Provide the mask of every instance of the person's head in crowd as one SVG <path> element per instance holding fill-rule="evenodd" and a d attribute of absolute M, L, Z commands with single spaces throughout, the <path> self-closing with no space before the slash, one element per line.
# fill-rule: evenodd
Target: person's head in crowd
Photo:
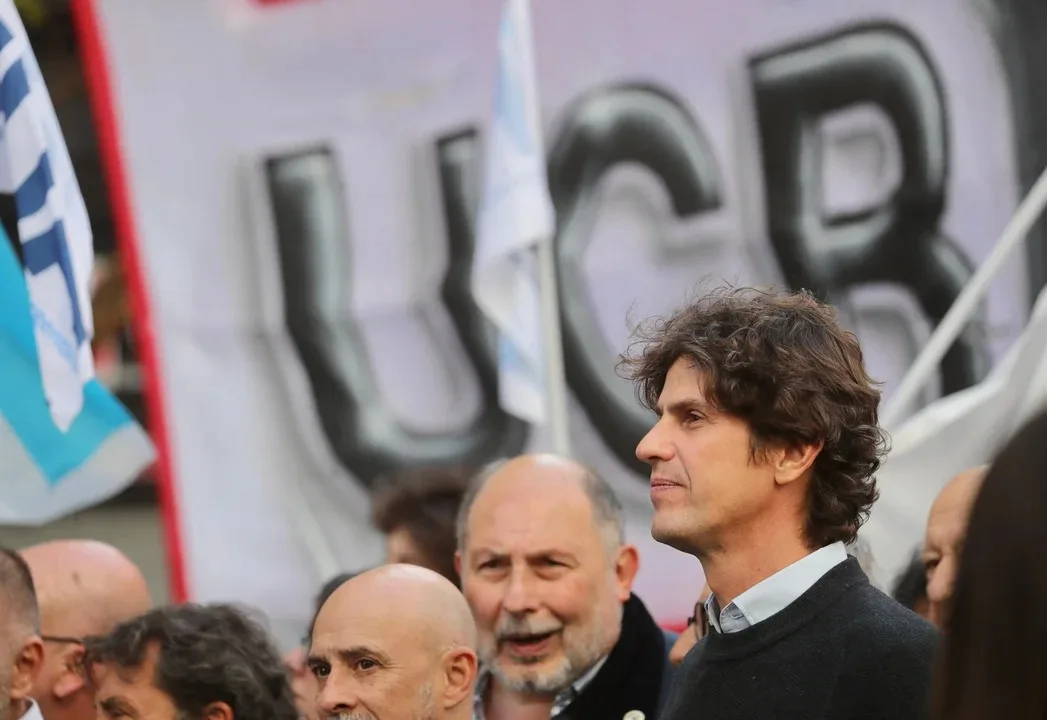
<path fill-rule="evenodd" d="M 668 652 L 666 639 L 631 590 L 639 565 L 637 549 L 625 541 L 623 509 L 608 483 L 595 472 L 570 459 L 549 455 L 524 455 L 488 468 L 474 478 L 463 501 L 458 524 L 458 560 L 463 589 L 477 622 L 483 672 L 478 700 L 490 715 L 513 715 L 522 706 L 542 702 L 554 711 L 565 708 L 570 715 L 619 716 L 636 707 L 654 716 L 658 699 L 632 683 L 644 679 L 647 687 L 658 688 Z M 610 657 L 623 636 L 628 638 L 614 662 Z M 592 685 L 600 686 L 600 700 L 587 690 Z"/>
<path fill-rule="evenodd" d="M 966 539 L 960 552 L 949 611 L 946 615 L 935 693 L 934 720 L 984 720 L 988 719 L 1031 720 L 1047 717 L 1047 627 L 1042 618 L 1047 601 L 1047 482 L 1047 414 L 1040 414 L 1028 422 L 1000 451 L 980 486 L 968 517 Z"/>
<path fill-rule="evenodd" d="M 243 611 L 230 605 L 184 605 L 160 607 L 116 626 L 108 635 L 87 640 L 87 665 L 95 686 L 100 719 L 114 720 L 297 720 L 297 713 L 286 670 L 265 629 Z"/>
<path fill-rule="evenodd" d="M 938 626 L 943 628 L 952 596 L 959 555 L 964 545 L 970 511 L 988 469 L 985 465 L 967 470 L 950 480 L 937 496 L 929 512 L 922 556 L 926 574 L 929 619 Z"/>
<path fill-rule="evenodd" d="M 838 542 L 851 544 L 877 496 L 874 474 L 886 449 L 886 439 L 878 424 L 879 389 L 866 372 L 857 338 L 839 326 L 834 310 L 805 292 L 782 294 L 745 288 L 726 288 L 704 295 L 668 316 L 638 329 L 637 343 L 622 357 L 621 371 L 634 381 L 639 399 L 659 417 L 637 448 L 637 457 L 650 465 L 654 539 L 699 557 L 715 594 L 733 597 L 752 585 L 747 580 L 786 567 L 815 550 Z"/>
<path fill-rule="evenodd" d="M 43 659 L 43 646 L 38 634 L 39 614 L 33 581 L 29 570 L 21 556 L 13 551 L 0 547 L 0 720 L 18 720 L 23 717 L 29 717 L 35 708 L 30 691 Z M 34 720 L 39 720 L 38 710 Z"/>
<path fill-rule="evenodd" d="M 300 716 L 308 720 L 319 720 L 316 703 L 317 683 L 306 662 L 313 626 L 320 609 L 333 592 L 346 582 L 356 576 L 358 573 L 341 573 L 327 581 L 315 598 L 312 616 L 308 630 L 303 639 L 301 644 L 285 657 L 285 662 L 291 671 L 291 686 L 294 693 Z"/>
<path fill-rule="evenodd" d="M 925 618 L 930 618 L 930 605 L 927 595 L 927 575 L 921 552 L 918 551 L 909 564 L 896 579 L 891 594 L 895 600 Z"/>
<path fill-rule="evenodd" d="M 319 610 L 313 629 L 308 664 L 318 683 L 317 703 L 321 717 L 344 720 L 467 720 L 472 717 L 472 696 L 478 669 L 473 618 L 459 590 L 448 579 L 430 570 L 415 565 L 391 564 L 359 574 L 336 589 Z"/>
<path fill-rule="evenodd" d="M 677 665 L 682 662 L 687 653 L 708 633 L 709 627 L 708 617 L 706 613 L 705 604 L 711 592 L 709 586 L 705 584 L 695 605 L 693 613 L 687 620 L 687 627 L 679 636 L 671 649 L 669 658 L 672 663 Z"/>
<path fill-rule="evenodd" d="M 460 581 L 454 566 L 455 540 L 455 523 L 463 492 L 474 471 L 461 467 L 408 469 L 383 478 L 372 502 L 372 523 L 385 537 L 385 562 L 390 563 L 404 563 L 422 566 L 437 572 L 456 584 Z"/>
<path fill-rule="evenodd" d="M 146 612 L 151 605 L 147 584 L 139 568 L 119 550 L 104 543 L 85 540 L 58 540 L 31 546 L 21 552 L 33 576 L 40 610 L 41 635 L 44 641 L 44 660 L 32 692 L 47 720 L 95 720 L 96 710 L 93 689 L 83 676 L 84 637 L 108 634 L 117 624 Z"/>

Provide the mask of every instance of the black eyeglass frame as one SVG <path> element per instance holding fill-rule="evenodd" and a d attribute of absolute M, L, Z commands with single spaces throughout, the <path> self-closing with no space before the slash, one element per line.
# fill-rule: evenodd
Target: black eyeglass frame
<path fill-rule="evenodd" d="M 709 633 L 709 621 L 704 602 L 698 601 L 695 606 L 693 615 L 688 618 L 688 626 L 692 628 L 698 642 Z"/>

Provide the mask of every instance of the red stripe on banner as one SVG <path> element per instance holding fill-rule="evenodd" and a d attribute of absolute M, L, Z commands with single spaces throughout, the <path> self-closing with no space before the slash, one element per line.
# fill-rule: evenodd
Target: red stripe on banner
<path fill-rule="evenodd" d="M 114 221 L 118 252 L 127 281 L 136 349 L 144 376 L 144 392 L 149 430 L 157 451 L 156 478 L 172 599 L 176 602 L 184 602 L 188 596 L 183 549 L 164 392 L 159 359 L 158 339 L 155 334 L 147 288 L 148 284 L 132 209 L 131 194 L 125 169 L 118 116 L 113 100 L 112 79 L 106 53 L 106 44 L 98 20 L 96 0 L 72 0 L 71 7 L 73 22 L 79 42 L 87 90 L 97 131 L 101 162 L 107 182 Z"/>

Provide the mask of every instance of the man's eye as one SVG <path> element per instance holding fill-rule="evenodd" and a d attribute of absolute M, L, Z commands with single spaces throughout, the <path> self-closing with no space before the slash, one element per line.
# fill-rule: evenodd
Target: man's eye
<path fill-rule="evenodd" d="M 315 663 L 309 666 L 313 675 L 318 678 L 328 677 L 330 670 L 330 666 L 325 663 Z"/>
<path fill-rule="evenodd" d="M 363 658 L 357 661 L 356 666 L 357 670 L 363 671 L 367 671 L 375 669 L 379 667 L 378 663 L 371 659 L 367 658 Z"/>

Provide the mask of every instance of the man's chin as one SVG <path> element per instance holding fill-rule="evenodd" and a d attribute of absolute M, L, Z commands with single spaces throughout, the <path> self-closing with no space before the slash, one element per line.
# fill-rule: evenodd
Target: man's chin
<path fill-rule="evenodd" d="M 497 680 L 508 689 L 514 692 L 542 695 L 555 695 L 569 685 L 571 680 L 566 675 L 562 658 L 545 657 L 540 659 L 521 661 L 517 660 L 510 662 L 502 659 L 491 669 Z"/>

